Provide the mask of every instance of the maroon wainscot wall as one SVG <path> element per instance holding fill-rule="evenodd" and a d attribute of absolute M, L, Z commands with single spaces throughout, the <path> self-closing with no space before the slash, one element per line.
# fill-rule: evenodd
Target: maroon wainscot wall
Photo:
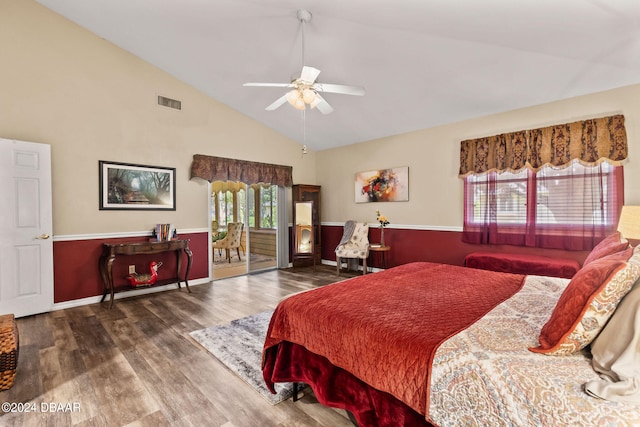
<path fill-rule="evenodd" d="M 102 295 L 104 288 L 100 274 L 98 264 L 104 243 L 115 244 L 127 242 L 148 241 L 149 237 L 129 237 L 131 238 L 100 239 L 65 241 L 54 242 L 54 302 L 58 303 L 78 299 Z M 155 260 L 164 262 L 158 273 L 158 279 L 175 277 L 176 259 L 175 251 L 150 255 L 128 256 L 117 256 L 113 266 L 113 274 L 115 288 L 127 284 L 125 277 L 128 273 L 128 266 L 134 264 L 138 273 L 148 273 L 150 261 Z M 208 234 L 204 233 L 182 234 L 177 238 L 190 240 L 189 247 L 193 254 L 189 280 L 208 278 Z M 186 255 L 182 254 L 182 267 L 186 268 Z"/>
<path fill-rule="evenodd" d="M 435 262 L 456 265 L 464 265 L 464 259 L 467 254 L 477 251 L 504 252 L 540 255 L 544 256 L 575 259 L 582 264 L 588 253 L 583 251 L 568 251 L 547 249 L 519 247 L 503 245 L 475 245 L 462 242 L 462 233 L 455 231 L 422 230 L 395 228 L 385 228 L 385 244 L 391 246 L 391 250 L 385 254 L 387 267 L 391 267 L 417 261 Z M 336 261 L 334 250 L 343 235 L 343 226 L 328 226 L 322 225 L 322 259 Z M 369 234 L 370 243 L 378 243 L 380 239 L 380 228 L 371 226 Z M 382 267 L 381 258 L 377 253 L 368 260 L 375 267 Z"/>

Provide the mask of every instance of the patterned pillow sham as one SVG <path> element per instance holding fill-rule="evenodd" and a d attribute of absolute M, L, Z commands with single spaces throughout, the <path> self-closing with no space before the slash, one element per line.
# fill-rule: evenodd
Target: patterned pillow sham
<path fill-rule="evenodd" d="M 591 262 L 609 255 L 617 253 L 628 248 L 630 243 L 622 236 L 620 232 L 616 231 L 606 237 L 593 248 L 583 263 L 583 267 L 587 265 Z"/>
<path fill-rule="evenodd" d="M 591 343 L 602 329 L 615 310 L 619 302 L 629 291 L 640 275 L 640 249 L 629 248 L 623 251 L 591 262 L 585 266 L 576 274 L 560 297 L 549 319 L 542 329 L 539 338 L 539 346 L 530 348 L 534 352 L 555 355 L 565 355 L 579 351 Z"/>

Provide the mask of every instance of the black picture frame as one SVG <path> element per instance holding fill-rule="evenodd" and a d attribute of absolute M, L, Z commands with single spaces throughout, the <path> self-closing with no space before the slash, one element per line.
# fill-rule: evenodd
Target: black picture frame
<path fill-rule="evenodd" d="M 174 168 L 115 162 L 99 160 L 99 189 L 100 197 L 99 210 L 176 210 L 176 169 Z"/>

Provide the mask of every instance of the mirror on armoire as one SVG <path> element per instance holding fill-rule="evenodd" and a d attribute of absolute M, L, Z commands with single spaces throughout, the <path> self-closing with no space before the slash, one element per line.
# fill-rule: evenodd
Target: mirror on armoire
<path fill-rule="evenodd" d="M 315 268 L 314 234 L 313 217 L 313 201 L 307 201 L 305 202 L 294 202 L 293 216 L 294 224 L 294 234 L 293 261 L 304 259 L 311 259 Z"/>

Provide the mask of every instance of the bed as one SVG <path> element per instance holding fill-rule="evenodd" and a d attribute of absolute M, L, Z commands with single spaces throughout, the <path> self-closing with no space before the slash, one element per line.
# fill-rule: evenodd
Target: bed
<path fill-rule="evenodd" d="M 573 279 L 520 275 L 423 262 L 407 264 L 374 274 L 355 278 L 288 297 L 278 305 L 271 320 L 263 351 L 263 372 L 266 384 L 271 388 L 278 382 L 302 382 L 310 385 L 321 404 L 348 410 L 361 426 L 475 426 L 582 425 L 632 426 L 640 423 L 640 376 L 636 335 L 640 335 L 640 323 L 624 344 L 606 343 L 599 372 L 595 371 L 589 344 L 607 332 L 605 325 L 627 293 L 637 294 L 640 308 L 640 284 L 630 292 L 640 273 L 640 250 L 608 245 L 607 250 L 593 252 Z M 630 372 L 638 375 L 625 390 L 609 392 L 609 386 Z M 626 349 L 625 368 L 616 370 L 615 360 Z M 617 345 L 620 349 L 613 358 L 610 352 Z M 577 323 L 567 318 L 575 315 L 580 315 Z M 619 334 L 614 331 L 607 334 L 615 340 Z M 558 328 L 568 326 L 569 330 L 559 334 Z M 625 317 L 617 325 L 630 322 Z"/>

